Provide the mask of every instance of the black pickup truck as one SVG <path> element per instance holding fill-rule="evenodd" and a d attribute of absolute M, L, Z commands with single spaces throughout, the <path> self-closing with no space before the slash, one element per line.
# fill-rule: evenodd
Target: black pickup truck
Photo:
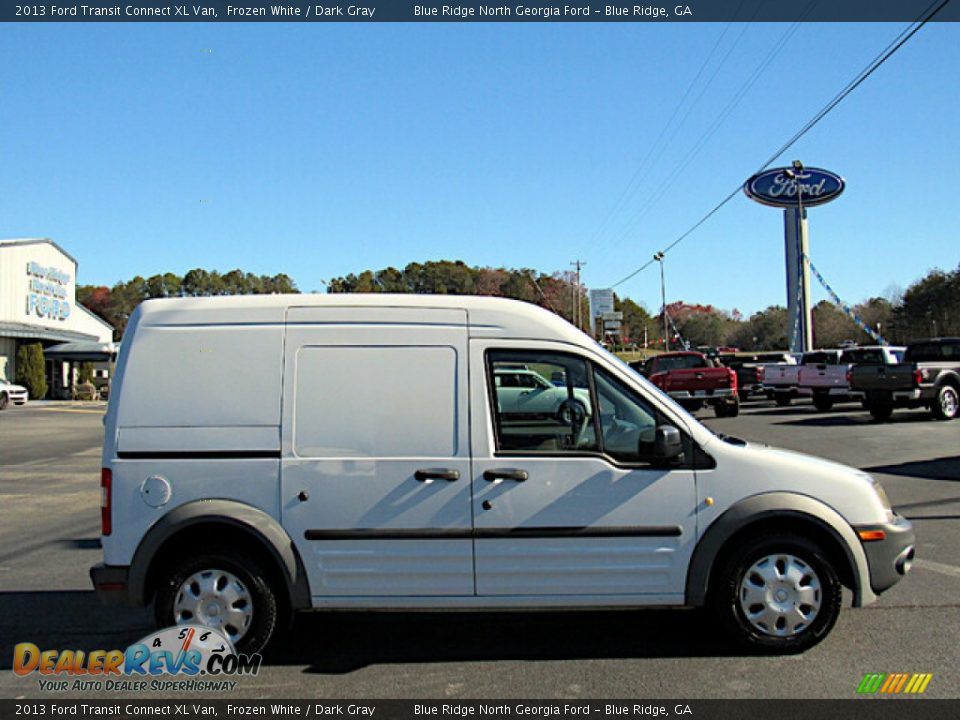
<path fill-rule="evenodd" d="M 783 352 L 761 352 L 759 353 L 722 353 L 717 356 L 716 360 L 736 373 L 739 399 L 745 402 L 749 397 L 763 394 L 762 384 L 764 375 L 762 368 L 763 364 L 784 363 L 789 362 L 789 353 Z"/>
<path fill-rule="evenodd" d="M 863 394 L 864 407 L 878 420 L 887 420 L 896 407 L 928 407 L 936 419 L 951 420 L 960 413 L 960 338 L 938 338 L 914 342 L 907 346 L 903 363 L 894 365 L 857 364 L 850 370 L 849 377 L 851 391 Z"/>

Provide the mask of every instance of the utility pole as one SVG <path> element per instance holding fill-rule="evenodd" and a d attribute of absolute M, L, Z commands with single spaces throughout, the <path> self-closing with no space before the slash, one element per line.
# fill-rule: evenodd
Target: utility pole
<path fill-rule="evenodd" d="M 661 251 L 656 253 L 652 258 L 660 264 L 661 284 L 662 306 L 662 315 L 664 330 L 664 347 L 665 351 L 669 352 L 669 331 L 666 304 L 665 288 L 664 267 L 663 261 L 664 259 L 664 252 Z"/>
<path fill-rule="evenodd" d="M 573 320 L 578 329 L 582 329 L 582 306 L 580 292 L 580 275 L 581 267 L 587 264 L 586 262 L 578 259 L 570 263 L 576 270 L 575 293 L 573 313 Z"/>

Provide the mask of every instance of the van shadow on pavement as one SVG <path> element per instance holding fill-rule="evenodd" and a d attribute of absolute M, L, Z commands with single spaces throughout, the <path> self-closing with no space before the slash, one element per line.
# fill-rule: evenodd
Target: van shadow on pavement
<path fill-rule="evenodd" d="M 743 654 L 711 625 L 706 613 L 699 611 L 653 609 L 642 611 L 603 611 L 391 613 L 334 612 L 298 614 L 292 630 L 265 652 L 265 665 L 305 666 L 304 673 L 346 674 L 373 664 L 485 661 L 490 660 L 545 660 L 719 656 Z M 0 671 L 11 670 L 14 644 L 30 641 L 42 649 L 122 649 L 153 631 L 151 609 L 101 607 L 92 591 L 0 592 Z"/>

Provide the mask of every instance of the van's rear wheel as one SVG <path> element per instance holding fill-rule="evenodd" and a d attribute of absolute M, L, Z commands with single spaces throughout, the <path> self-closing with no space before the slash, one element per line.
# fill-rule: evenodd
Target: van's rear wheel
<path fill-rule="evenodd" d="M 842 601 L 841 585 L 836 572 L 820 547 L 800 536 L 784 535 L 762 536 L 737 548 L 721 569 L 711 590 L 711 607 L 722 627 L 739 642 L 751 648 L 774 652 L 800 652 L 817 644 L 830 632 L 838 617 Z"/>
<path fill-rule="evenodd" d="M 277 599 L 268 583 L 267 574 L 253 558 L 245 557 L 240 562 L 228 548 L 216 548 L 206 553 L 175 563 L 164 573 L 157 591 L 155 607 L 156 621 L 160 627 L 188 624 L 197 624 L 219 630 L 231 641 L 237 651 L 247 653 L 260 652 L 270 640 L 277 625 L 278 613 Z"/>

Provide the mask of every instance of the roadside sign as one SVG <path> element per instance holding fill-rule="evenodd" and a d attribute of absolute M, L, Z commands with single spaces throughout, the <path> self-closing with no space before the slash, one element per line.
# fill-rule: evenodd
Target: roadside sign
<path fill-rule="evenodd" d="M 590 289 L 589 296 L 591 317 L 595 318 L 614 311 L 613 289 Z"/>

